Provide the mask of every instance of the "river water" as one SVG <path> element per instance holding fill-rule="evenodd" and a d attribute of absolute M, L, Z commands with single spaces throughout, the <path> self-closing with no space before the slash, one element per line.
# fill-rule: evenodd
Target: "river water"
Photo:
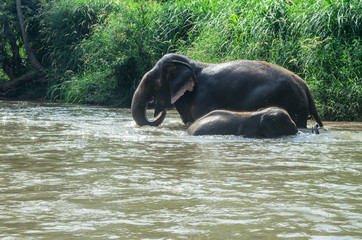
<path fill-rule="evenodd" d="M 129 110 L 75 105 L 66 105 L 0 101 L 0 239 L 362 239 L 362 123 L 337 123 L 327 122 L 319 135 L 313 135 L 309 131 L 299 132 L 297 136 L 265 140 L 228 136 L 200 137 L 188 136 L 177 113 L 170 111 L 161 127 L 138 127 L 133 121 Z"/>

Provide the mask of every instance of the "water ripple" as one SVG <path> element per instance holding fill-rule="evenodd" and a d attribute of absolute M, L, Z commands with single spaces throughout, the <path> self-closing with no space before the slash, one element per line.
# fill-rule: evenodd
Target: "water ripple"
<path fill-rule="evenodd" d="M 221 239 L 298 239 L 359 239 L 362 235 L 362 177 L 362 131 L 360 124 L 328 123 L 320 135 L 314 135 L 307 131 L 302 131 L 296 136 L 273 139 L 249 139 L 233 136 L 218 136 L 198 137 L 188 136 L 176 112 L 170 111 L 161 127 L 139 127 L 135 125 L 129 110 L 84 106 L 46 104 L 21 102 L 0 102 L 0 238 L 9 239 L 45 238 L 84 239 Z"/>

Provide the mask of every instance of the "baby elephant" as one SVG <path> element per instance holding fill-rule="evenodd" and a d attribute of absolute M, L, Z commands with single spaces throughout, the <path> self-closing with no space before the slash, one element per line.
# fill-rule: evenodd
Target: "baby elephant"
<path fill-rule="evenodd" d="M 215 110 L 205 115 L 193 123 L 188 129 L 188 133 L 192 135 L 242 135 L 243 137 L 254 138 L 271 138 L 289 135 L 295 135 L 298 131 L 296 125 L 287 112 L 281 108 L 275 107 L 271 107 L 263 109 L 254 112 L 236 112 L 224 110 Z"/>

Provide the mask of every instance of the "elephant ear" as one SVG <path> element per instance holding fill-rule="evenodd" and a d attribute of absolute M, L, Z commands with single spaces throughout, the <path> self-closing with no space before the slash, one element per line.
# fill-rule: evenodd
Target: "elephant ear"
<path fill-rule="evenodd" d="M 168 78 L 170 82 L 171 98 L 171 104 L 173 104 L 187 91 L 192 91 L 196 83 L 196 78 L 194 70 L 190 65 L 184 62 L 174 60 L 173 62 L 172 60 L 172 65 L 168 73 Z"/>
<path fill-rule="evenodd" d="M 262 137 L 269 138 L 277 137 L 277 127 L 275 123 L 275 121 L 272 116 L 268 115 L 263 115 L 260 120 L 259 127 L 258 125 L 257 132 L 258 136 Z"/>

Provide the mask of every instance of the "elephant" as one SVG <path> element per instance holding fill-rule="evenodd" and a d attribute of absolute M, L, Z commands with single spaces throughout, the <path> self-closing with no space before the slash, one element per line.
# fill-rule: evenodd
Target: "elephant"
<path fill-rule="evenodd" d="M 194 122 L 187 130 L 189 134 L 194 135 L 235 135 L 250 138 L 273 138 L 290 135 L 295 135 L 298 131 L 296 125 L 287 112 L 281 108 L 275 107 L 268 107 L 270 108 L 263 109 L 253 112 L 237 112 L 226 110 L 215 110 L 205 115 Z"/>
<path fill-rule="evenodd" d="M 175 107 L 184 123 L 190 124 L 211 111 L 219 109 L 235 111 L 255 111 L 259 109 L 274 106 L 280 107 L 286 110 L 298 127 L 306 128 L 309 113 L 314 117 L 319 126 L 323 126 L 317 112 L 315 104 L 310 91 L 305 81 L 287 69 L 262 61 L 238 60 L 215 64 L 194 61 L 182 55 L 170 53 L 165 55 L 156 63 L 154 67 L 145 74 L 134 93 L 131 106 L 131 111 L 134 121 L 140 126 L 146 125 L 157 126 L 162 123 L 166 115 L 166 110 Z M 155 107 L 153 120 L 149 120 L 146 115 L 147 107 L 153 99 Z"/>

